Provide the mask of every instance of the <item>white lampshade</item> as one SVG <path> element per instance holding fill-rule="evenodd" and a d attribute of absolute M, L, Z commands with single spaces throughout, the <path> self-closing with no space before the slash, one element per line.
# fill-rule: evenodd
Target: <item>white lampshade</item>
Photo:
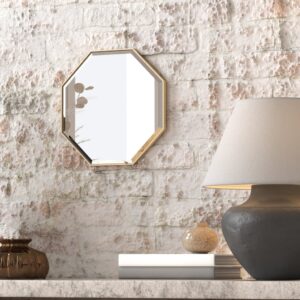
<path fill-rule="evenodd" d="M 267 98 L 263 99 L 243 100 L 238 102 L 229 121 L 203 184 L 210 188 L 237 189 L 250 189 L 252 185 L 271 184 L 293 184 L 300 185 L 300 98 Z"/>

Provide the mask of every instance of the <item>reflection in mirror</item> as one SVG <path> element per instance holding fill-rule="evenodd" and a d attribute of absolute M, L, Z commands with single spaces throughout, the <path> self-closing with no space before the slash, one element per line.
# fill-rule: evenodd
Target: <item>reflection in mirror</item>
<path fill-rule="evenodd" d="M 165 94 L 166 84 L 163 78 L 138 54 L 136 50 L 102 51 L 91 53 L 65 83 L 63 87 L 63 133 L 89 162 L 93 165 L 118 164 L 134 164 L 163 132 L 165 128 Z"/>

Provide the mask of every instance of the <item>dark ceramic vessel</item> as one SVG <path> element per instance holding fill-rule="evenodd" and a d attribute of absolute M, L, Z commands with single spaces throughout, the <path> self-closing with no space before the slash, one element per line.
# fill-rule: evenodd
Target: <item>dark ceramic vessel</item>
<path fill-rule="evenodd" d="M 292 185 L 260 185 L 252 187 L 250 198 L 242 205 L 229 209 L 225 214 L 222 221 L 222 228 L 224 236 L 231 250 L 241 264 L 253 278 L 260 280 L 279 280 L 300 279 L 300 186 Z"/>
<path fill-rule="evenodd" d="M 0 239 L 0 279 L 41 279 L 46 277 L 49 270 L 49 266 L 47 258 L 44 253 L 31 248 L 27 245 L 32 241 L 29 239 Z"/>

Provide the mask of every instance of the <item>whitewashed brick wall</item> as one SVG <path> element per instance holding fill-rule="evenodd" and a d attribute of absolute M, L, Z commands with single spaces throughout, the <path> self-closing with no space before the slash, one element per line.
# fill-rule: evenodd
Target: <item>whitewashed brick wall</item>
<path fill-rule="evenodd" d="M 69 277 L 88 278 L 117 276 L 117 252 L 182 252 L 181 237 L 184 230 L 198 221 L 205 220 L 219 231 L 221 240 L 217 252 L 227 252 L 228 248 L 221 236 L 220 225 L 221 216 L 227 208 L 244 200 L 248 192 L 219 192 L 202 189 L 201 184 L 229 115 L 236 101 L 247 97 L 278 96 L 300 96 L 300 1 L 294 0 L 73 0 L 0 0 L 0 235 L 31 236 L 33 246 L 47 252 L 50 262 L 50 278 Z M 90 50 L 136 47 L 162 74 L 168 80 L 168 130 L 136 166 L 123 168 L 100 168 L 92 171 L 60 134 L 61 85 Z"/>

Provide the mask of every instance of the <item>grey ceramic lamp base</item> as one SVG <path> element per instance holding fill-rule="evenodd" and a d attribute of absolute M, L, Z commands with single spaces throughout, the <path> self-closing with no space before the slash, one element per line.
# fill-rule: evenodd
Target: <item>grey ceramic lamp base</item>
<path fill-rule="evenodd" d="M 300 279 L 300 186 L 294 185 L 260 185 L 252 187 L 251 195 L 247 201 L 241 205 L 236 207 L 230 208 L 225 214 L 222 221 L 222 229 L 226 240 L 231 250 L 241 264 L 253 278 L 260 280 L 279 280 Z"/>

